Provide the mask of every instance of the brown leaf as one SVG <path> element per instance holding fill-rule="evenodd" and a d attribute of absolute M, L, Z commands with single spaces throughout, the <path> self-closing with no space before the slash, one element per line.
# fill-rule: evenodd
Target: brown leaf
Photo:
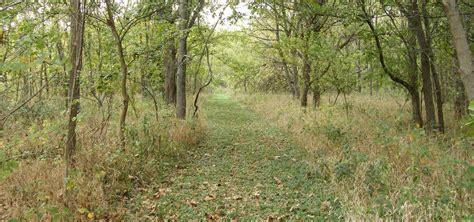
<path fill-rule="evenodd" d="M 205 197 L 204 198 L 205 201 L 208 201 L 216 199 L 216 195 L 212 194 L 210 194 Z"/>
<path fill-rule="evenodd" d="M 282 183 L 282 181 L 278 178 L 276 177 L 272 178 L 276 181 L 277 185 L 281 185 Z"/>
<path fill-rule="evenodd" d="M 233 198 L 235 200 L 242 200 L 243 198 L 243 197 L 238 195 L 234 195 Z"/>
<path fill-rule="evenodd" d="M 212 213 L 205 213 L 206 218 L 209 220 L 219 220 L 220 218 L 218 214 Z"/>
<path fill-rule="evenodd" d="M 275 216 L 271 215 L 268 216 L 266 221 L 270 221 L 268 222 L 272 221 L 276 221 L 277 219 Z"/>
<path fill-rule="evenodd" d="M 193 200 L 188 200 L 187 203 L 189 205 L 192 207 L 196 207 L 198 204 L 199 203 Z"/>
<path fill-rule="evenodd" d="M 255 199 L 259 199 L 260 195 L 260 191 L 255 191 L 253 194 L 253 196 Z"/>
<path fill-rule="evenodd" d="M 323 211 L 328 211 L 330 208 L 331 207 L 331 203 L 328 201 L 324 201 L 321 203 L 320 210 Z"/>

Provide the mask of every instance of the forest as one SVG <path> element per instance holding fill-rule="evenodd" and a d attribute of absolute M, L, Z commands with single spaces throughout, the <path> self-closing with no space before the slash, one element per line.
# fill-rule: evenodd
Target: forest
<path fill-rule="evenodd" d="M 474 41 L 474 3 L 469 0 L 1 0 L 0 5 L 0 221 L 87 221 L 240 220 L 262 221 L 299 220 L 322 221 L 467 221 L 474 220 Z"/>

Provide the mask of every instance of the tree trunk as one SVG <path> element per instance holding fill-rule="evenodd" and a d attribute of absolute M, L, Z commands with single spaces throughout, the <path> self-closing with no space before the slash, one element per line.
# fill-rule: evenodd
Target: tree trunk
<path fill-rule="evenodd" d="M 280 46 L 278 47 L 277 48 L 278 54 L 280 58 L 282 61 L 283 68 L 286 75 L 286 78 L 288 82 L 288 86 L 290 87 L 291 93 L 294 98 L 298 98 L 297 95 L 297 91 L 298 91 L 297 87 L 294 83 L 294 80 L 292 75 L 289 69 L 288 64 L 284 55 L 282 48 Z M 278 22 L 276 25 L 276 29 L 275 34 L 277 44 L 278 43 L 280 43 L 280 32 Z M 278 19 L 278 18 L 279 17 L 275 18 Z"/>
<path fill-rule="evenodd" d="M 66 78 L 67 70 L 66 65 L 67 64 L 63 63 L 62 68 L 64 75 L 60 75 L 63 76 L 65 76 L 60 78 L 61 82 L 60 86 L 60 90 L 64 90 L 65 106 L 67 109 L 69 106 L 69 96 L 68 85 L 67 76 Z M 57 50 L 59 59 L 62 61 L 64 60 L 64 51 L 61 39 L 59 37 L 56 45 Z M 59 29 L 58 27 L 58 31 L 59 33 Z M 59 27 L 58 23 L 57 26 Z"/>
<path fill-rule="evenodd" d="M 462 81 L 460 77 L 455 72 L 455 92 L 456 94 L 454 100 L 454 107 L 455 117 L 457 120 L 461 120 L 462 118 L 468 114 L 468 100 L 466 94 L 466 90 Z"/>
<path fill-rule="evenodd" d="M 443 106 L 443 102 L 442 91 L 438 73 L 435 66 L 435 59 L 432 47 L 432 40 L 430 31 L 429 20 L 429 16 L 426 7 L 426 0 L 422 0 L 422 9 L 425 31 L 426 35 L 426 39 L 428 47 L 428 53 L 430 61 L 430 69 L 432 74 L 435 90 L 436 101 L 437 109 L 438 124 L 438 128 L 440 132 L 444 133 L 445 129 L 444 119 Z"/>
<path fill-rule="evenodd" d="M 167 47 L 165 50 L 165 57 L 164 55 L 165 67 L 165 100 L 167 104 L 172 104 L 176 105 L 176 48 L 174 38 L 172 38 L 168 43 Z"/>
<path fill-rule="evenodd" d="M 409 67 L 412 71 L 409 82 L 405 81 L 394 74 L 385 63 L 384 53 L 380 39 L 373 23 L 371 17 L 366 10 L 364 1 L 357 2 L 365 15 L 365 21 L 369 27 L 371 31 L 376 44 L 378 54 L 380 63 L 384 72 L 389 76 L 392 81 L 399 84 L 405 88 L 409 93 L 411 95 L 413 112 L 412 113 L 414 122 L 422 127 L 421 106 L 421 99 L 418 94 L 418 90 L 417 59 L 415 51 L 416 45 L 416 27 L 412 21 L 413 20 L 409 20 L 409 27 L 410 33 L 407 46 L 408 53 Z M 372 96 L 373 86 L 373 80 L 371 77 L 370 82 L 370 93 Z M 410 14 L 405 16 L 410 19 L 411 18 Z M 370 71 L 370 65 L 369 68 Z"/>
<path fill-rule="evenodd" d="M 312 91 L 313 89 L 313 106 L 314 108 L 318 108 L 320 106 L 321 100 L 321 92 L 319 87 L 316 83 L 314 87 L 313 85 Z"/>
<path fill-rule="evenodd" d="M 296 98 L 300 98 L 299 82 L 298 69 L 298 68 L 296 64 L 293 64 L 292 67 L 291 71 L 292 77 L 293 87 L 295 91 L 295 94 Z M 296 57 L 296 51 L 293 52 L 293 57 Z"/>
<path fill-rule="evenodd" d="M 425 127 L 427 132 L 431 132 L 434 127 L 435 127 L 436 123 L 435 111 L 433 99 L 433 95 L 431 75 L 430 71 L 429 48 L 426 39 L 424 31 L 422 25 L 417 2 L 413 1 L 411 6 L 412 14 L 407 16 L 410 23 L 411 21 L 415 29 L 416 37 L 420 47 L 421 67 L 422 79 L 423 85 L 422 90 L 425 103 L 426 122 Z"/>
<path fill-rule="evenodd" d="M 419 78 L 418 70 L 417 57 L 418 59 L 416 45 L 417 41 L 416 36 L 416 29 L 413 25 L 413 23 L 409 22 L 408 27 L 409 30 L 406 42 L 407 52 L 409 78 L 409 85 L 412 87 L 408 87 L 407 90 L 410 95 L 412 108 L 412 119 L 413 123 L 417 125 L 417 127 L 423 127 L 423 121 L 421 109 L 421 103 L 419 91 L 419 87 L 418 76 Z"/>
<path fill-rule="evenodd" d="M 410 97 L 411 97 L 412 113 L 412 118 L 413 122 L 418 126 L 416 127 L 423 127 L 423 122 L 421 110 L 421 104 L 420 97 L 418 92 L 419 91 L 414 88 L 414 89 L 409 91 Z"/>
<path fill-rule="evenodd" d="M 68 129 L 65 153 L 66 171 L 66 175 L 70 166 L 74 166 L 73 156 L 76 150 L 76 136 L 77 116 L 80 110 L 80 83 L 79 79 L 82 66 L 82 57 L 83 35 L 84 26 L 80 0 L 70 0 L 70 12 L 71 10 L 70 18 L 71 22 L 70 31 L 70 50 L 69 48 L 71 68 L 69 75 L 69 108 Z"/>
<path fill-rule="evenodd" d="M 456 53 L 459 64 L 461 79 L 464 85 L 469 102 L 470 101 L 474 100 L 474 76 L 472 64 L 472 57 L 465 29 L 463 27 L 460 15 L 458 10 L 456 7 L 456 0 L 442 0 L 444 11 L 447 16 L 449 25 L 453 39 L 453 43 L 456 50 Z"/>
<path fill-rule="evenodd" d="M 303 78 L 304 83 L 302 92 L 301 97 L 301 106 L 303 107 L 307 107 L 308 99 L 308 93 L 310 89 L 311 85 L 310 72 L 311 74 L 311 65 L 307 54 L 306 53 L 303 57 L 303 68 L 302 72 Z"/>
<path fill-rule="evenodd" d="M 180 0 L 179 3 L 179 10 L 178 8 L 180 18 L 179 23 L 179 27 L 180 35 L 178 43 L 177 60 L 178 60 L 177 75 L 177 97 L 176 116 L 180 119 L 184 119 L 186 115 L 186 63 L 187 57 L 186 59 L 187 53 L 187 32 L 188 8 L 188 4 L 187 0 Z"/>
<path fill-rule="evenodd" d="M 117 51 L 119 58 L 121 69 L 122 74 L 121 85 L 122 99 L 123 105 L 121 114 L 120 118 L 120 122 L 119 137 L 122 148 L 125 146 L 125 135 L 126 119 L 130 98 L 127 91 L 127 87 L 128 69 L 127 65 L 125 61 L 125 56 L 121 38 L 116 28 L 110 0 L 105 0 L 106 4 L 107 11 L 108 17 L 107 23 L 111 30 L 116 43 Z"/>

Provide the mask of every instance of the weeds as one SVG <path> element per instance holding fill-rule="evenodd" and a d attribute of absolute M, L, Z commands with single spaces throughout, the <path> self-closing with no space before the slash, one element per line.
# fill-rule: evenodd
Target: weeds
<path fill-rule="evenodd" d="M 118 126 L 113 118 L 118 118 L 118 104 L 113 104 L 111 120 L 104 122 L 93 104 L 82 104 L 91 109 L 83 109 L 79 120 L 79 147 L 76 157 L 76 166 L 65 182 L 65 167 L 62 158 L 62 151 L 65 127 L 63 123 L 65 118 L 59 118 L 50 113 L 61 113 L 54 108 L 46 108 L 38 113 L 44 121 L 13 121 L 2 131 L 3 135 L 9 135 L 0 141 L 0 201 L 7 203 L 5 211 L 0 210 L 0 218 L 15 218 L 27 220 L 68 220 L 74 217 L 83 220 L 104 219 L 121 220 L 134 213 L 129 206 L 134 204 L 135 199 L 142 191 L 163 181 L 168 171 L 173 170 L 178 163 L 185 161 L 189 147 L 196 147 L 203 137 L 204 130 L 200 119 L 185 122 L 169 118 L 172 109 L 162 105 L 159 120 L 155 118 L 152 105 L 146 102 L 138 102 L 134 104 L 142 111 L 131 116 L 126 130 L 127 144 L 124 150 L 118 149 Z M 29 115 L 21 118 L 34 118 Z M 70 196 L 65 198 L 66 190 Z"/>
<path fill-rule="evenodd" d="M 331 190 L 341 202 L 347 218 L 358 219 L 366 219 L 387 218 L 409 220 L 424 219 L 429 220 L 466 219 L 472 217 L 472 194 L 473 180 L 472 139 L 468 139 L 458 130 L 459 126 L 449 115 L 447 121 L 449 129 L 445 135 L 426 136 L 422 129 L 412 126 L 409 113 L 402 104 L 403 98 L 397 103 L 391 100 L 386 100 L 383 95 L 371 97 L 367 95 L 353 94 L 346 99 L 352 104 L 349 110 L 342 101 L 333 105 L 324 103 L 317 110 L 303 112 L 296 102 L 286 95 L 271 95 L 255 94 L 253 95 L 238 95 L 239 100 L 257 112 L 263 117 L 287 130 L 297 142 L 308 150 L 307 158 L 314 166 L 314 176 L 330 184 Z M 322 101 L 328 99 L 323 97 Z"/>

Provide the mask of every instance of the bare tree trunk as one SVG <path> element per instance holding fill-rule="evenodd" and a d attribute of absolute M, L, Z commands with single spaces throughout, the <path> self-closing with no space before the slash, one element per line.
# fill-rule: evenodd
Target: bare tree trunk
<path fill-rule="evenodd" d="M 76 136 L 77 116 L 80 110 L 80 83 L 79 79 L 82 67 L 82 57 L 83 37 L 84 23 L 81 8 L 81 0 L 70 0 L 70 7 L 71 13 L 70 17 L 71 21 L 70 34 L 70 50 L 69 48 L 71 68 L 69 75 L 69 108 L 68 129 L 65 152 L 66 172 L 66 177 L 70 166 L 74 166 L 73 156 L 76 150 Z"/>
<path fill-rule="evenodd" d="M 64 75 L 61 75 L 61 79 L 60 77 L 61 82 L 60 86 L 60 90 L 64 90 L 65 106 L 67 109 L 69 106 L 69 98 L 68 83 L 66 75 L 67 75 L 67 71 L 66 64 L 64 64 L 63 63 L 62 68 Z M 59 37 L 56 45 L 57 50 L 59 59 L 62 61 L 63 61 L 65 57 L 64 54 L 64 50 L 61 39 Z M 59 26 L 57 23 L 58 29 L 58 33 L 59 31 Z"/>
<path fill-rule="evenodd" d="M 186 59 L 187 53 L 187 32 L 188 8 L 188 4 L 187 0 L 179 0 L 179 27 L 180 35 L 178 43 L 177 60 L 178 60 L 177 75 L 177 97 L 176 116 L 181 119 L 184 119 L 186 115 L 186 63 L 187 57 Z"/>
<path fill-rule="evenodd" d="M 318 108 L 320 106 L 321 100 L 321 92 L 319 86 L 316 84 L 315 83 L 312 89 L 313 91 L 313 106 L 314 108 Z"/>
<path fill-rule="evenodd" d="M 457 120 L 461 120 L 462 118 L 468 114 L 468 100 L 466 94 L 466 90 L 462 81 L 460 77 L 455 72 L 455 92 L 456 94 L 454 100 L 454 107 L 455 117 Z"/>
<path fill-rule="evenodd" d="M 443 134 L 445 130 L 444 118 L 443 107 L 443 102 L 442 91 L 438 73 L 435 66 L 435 59 L 432 47 L 432 40 L 430 31 L 429 20 L 429 16 L 426 7 L 426 0 L 422 0 L 422 10 L 425 29 L 426 39 L 428 48 L 427 50 L 430 61 L 430 68 L 432 75 L 435 89 L 436 103 L 438 122 L 438 128 Z"/>
<path fill-rule="evenodd" d="M 303 107 L 307 107 L 308 99 L 308 93 L 310 89 L 311 85 L 310 72 L 311 74 L 311 65 L 307 54 L 306 53 L 303 57 L 303 68 L 302 72 L 303 78 L 304 83 L 302 93 L 301 92 L 300 105 Z"/>
<path fill-rule="evenodd" d="M 116 28 L 110 0 L 105 0 L 106 4 L 107 11 L 108 17 L 107 23 L 111 30 L 115 40 L 121 68 L 122 75 L 121 88 L 123 105 L 121 114 L 120 118 L 120 122 L 119 137 L 122 148 L 124 147 L 126 142 L 125 137 L 126 117 L 127 115 L 130 98 L 127 91 L 127 87 L 128 69 L 127 65 L 125 61 L 125 56 L 121 38 Z"/>
<path fill-rule="evenodd" d="M 165 91 L 164 96 L 165 94 L 165 100 L 167 104 L 172 104 L 176 105 L 176 61 L 176 51 L 175 40 L 173 36 L 168 42 L 167 46 L 165 50 L 164 60 L 165 66 Z"/>
<path fill-rule="evenodd" d="M 418 76 L 419 78 L 418 70 L 417 57 L 418 59 L 416 45 L 417 41 L 416 36 L 416 29 L 413 25 L 413 23 L 409 22 L 408 25 L 409 32 L 406 41 L 408 65 L 409 69 L 409 84 L 412 86 L 406 89 L 410 95 L 412 108 L 412 119 L 415 124 L 419 127 L 423 127 L 423 121 L 421 109 L 421 103 L 419 91 L 419 85 Z"/>
<path fill-rule="evenodd" d="M 295 91 L 295 94 L 296 98 L 300 98 L 301 94 L 300 96 L 299 83 L 298 68 L 296 64 L 293 64 L 292 67 L 291 71 L 292 77 L 293 87 Z M 292 54 L 292 56 L 296 57 L 297 55 L 296 51 L 293 51 Z"/>
<path fill-rule="evenodd" d="M 428 132 L 432 131 L 436 124 L 435 110 L 434 106 L 433 97 L 432 83 L 430 69 L 431 71 L 429 56 L 429 52 L 428 45 L 424 31 L 422 26 L 421 19 L 418 8 L 418 5 L 416 1 L 412 1 L 411 9 L 413 14 L 407 16 L 409 22 L 412 22 L 420 48 L 422 80 L 423 82 L 423 86 L 422 90 L 425 103 L 426 122 L 425 127 Z"/>
<path fill-rule="evenodd" d="M 465 87 L 467 96 L 470 101 L 474 100 L 474 76 L 472 64 L 472 57 L 471 53 L 467 39 L 466 31 L 463 27 L 460 15 L 458 10 L 456 7 L 456 0 L 442 0 L 443 5 L 445 13 L 447 16 L 449 25 L 453 39 L 453 43 L 456 50 L 456 54 L 459 62 L 459 64 L 461 79 Z"/>

